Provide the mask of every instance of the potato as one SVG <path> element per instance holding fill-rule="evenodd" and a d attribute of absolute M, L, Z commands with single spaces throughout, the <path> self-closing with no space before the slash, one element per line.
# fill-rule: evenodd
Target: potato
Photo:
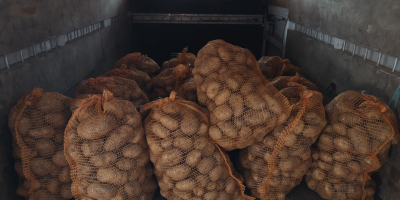
<path fill-rule="evenodd" d="M 180 190 L 175 187 L 176 188 L 173 188 L 172 192 L 175 197 L 175 198 L 180 199 L 188 200 L 191 199 L 192 195 L 191 191 L 187 190 L 186 191 L 184 190 Z"/>
<path fill-rule="evenodd" d="M 191 139 L 189 138 L 182 137 L 178 137 L 174 139 L 173 145 L 177 148 L 181 148 L 183 150 L 187 150 L 193 147 L 193 143 Z"/>
<path fill-rule="evenodd" d="M 118 155 L 114 153 L 108 152 L 103 154 L 97 155 L 93 155 L 95 156 L 90 157 L 89 161 L 90 163 L 91 164 L 97 167 L 102 167 L 112 165 L 115 163 L 118 157 Z"/>
<path fill-rule="evenodd" d="M 285 172 L 293 170 L 294 167 L 298 167 L 296 166 L 301 162 L 299 158 L 295 157 L 297 158 L 293 158 L 289 160 L 281 160 L 278 165 L 279 167 L 282 171 L 287 171 Z"/>
<path fill-rule="evenodd" d="M 64 155 L 64 151 L 59 151 L 55 153 L 52 158 L 53 163 L 57 165 L 58 166 L 63 167 L 68 165 L 68 163 Z"/>
<path fill-rule="evenodd" d="M 349 161 L 346 166 L 349 168 L 350 172 L 350 173 L 354 174 L 358 174 L 362 172 L 362 169 L 359 163 L 355 161 Z"/>
<path fill-rule="evenodd" d="M 200 150 L 204 149 L 207 145 L 208 147 L 209 142 L 210 144 L 211 142 L 208 138 L 202 137 L 199 138 L 194 141 L 194 148 Z"/>
<path fill-rule="evenodd" d="M 333 159 L 332 155 L 328 152 L 324 151 L 320 151 L 319 156 L 321 160 L 327 162 L 327 163 L 331 163 L 333 160 Z"/>
<path fill-rule="evenodd" d="M 290 147 L 295 145 L 297 141 L 297 136 L 294 134 L 288 134 L 288 136 L 284 139 L 285 141 L 285 146 L 286 146 Z"/>
<path fill-rule="evenodd" d="M 118 185 L 123 185 L 127 182 L 128 178 L 127 173 L 121 171 L 114 167 L 111 167 L 107 168 L 102 168 L 98 169 L 97 174 L 97 179 L 102 182 L 110 183 Z"/>
<path fill-rule="evenodd" d="M 44 189 L 40 189 L 35 191 L 36 195 L 36 198 L 39 199 L 54 200 L 59 200 L 58 195 L 55 195 L 51 194 Z"/>
<path fill-rule="evenodd" d="M 351 160 L 352 158 L 352 157 L 349 153 L 340 151 L 337 151 L 333 153 L 333 159 L 340 162 L 347 162 Z"/>
<path fill-rule="evenodd" d="M 299 135 L 303 132 L 304 128 L 305 124 L 304 126 L 304 122 L 303 120 L 299 120 L 299 121 L 295 126 L 292 131 L 294 133 L 297 135 Z"/>
<path fill-rule="evenodd" d="M 217 125 L 222 132 L 223 135 L 231 138 L 235 138 L 234 139 L 238 137 L 238 132 L 233 124 L 229 122 L 227 122 L 221 121 L 217 123 Z"/>
<path fill-rule="evenodd" d="M 94 117 L 85 120 L 77 126 L 77 132 L 80 137 L 84 139 L 91 139 L 91 140 L 100 138 L 104 136 L 109 132 L 114 129 L 117 125 L 117 121 L 110 115 L 103 115 Z"/>
<path fill-rule="evenodd" d="M 243 113 L 244 109 L 244 104 L 242 96 L 236 94 L 232 94 L 228 100 L 229 102 L 230 107 L 231 105 L 233 115 L 236 117 L 238 117 Z"/>
<path fill-rule="evenodd" d="M 188 177 L 190 174 L 192 170 L 188 167 L 184 165 L 177 165 L 177 166 L 170 168 L 166 170 L 166 175 L 170 177 L 174 180 L 177 181 L 182 180 Z"/>
<path fill-rule="evenodd" d="M 212 113 L 216 118 L 217 120 L 221 121 L 225 121 L 231 118 L 232 114 L 232 111 L 229 106 L 225 105 L 223 105 L 216 107 L 212 112 Z"/>
<path fill-rule="evenodd" d="M 329 151 L 333 150 L 334 141 L 333 137 L 332 137 L 329 135 L 325 133 L 322 133 L 321 136 L 320 136 L 317 144 L 319 148 L 326 151 Z"/>
<path fill-rule="evenodd" d="M 338 177 L 346 178 L 346 177 L 348 174 L 349 173 L 347 169 L 342 164 L 336 163 L 333 166 L 332 170 L 332 174 Z"/>
<path fill-rule="evenodd" d="M 48 140 L 40 140 L 36 142 L 35 147 L 42 156 L 48 156 L 53 154 L 55 150 L 56 146 L 55 145 L 52 141 Z"/>
<path fill-rule="evenodd" d="M 254 92 L 254 89 L 251 82 L 246 82 L 241 86 L 240 91 L 240 93 L 245 96 Z"/>
<path fill-rule="evenodd" d="M 44 176 L 48 174 L 56 169 L 56 166 L 49 160 L 42 158 L 31 159 L 31 169 L 33 173 L 39 176 Z"/>
<path fill-rule="evenodd" d="M 318 168 L 314 168 L 311 175 L 312 177 L 312 179 L 319 181 L 321 181 L 325 179 L 326 175 L 326 173 L 322 170 Z"/>
<path fill-rule="evenodd" d="M 81 149 L 84 156 L 90 157 L 96 154 L 101 151 L 101 150 L 103 146 L 104 142 L 102 139 L 98 139 L 96 140 L 92 140 L 88 142 L 83 142 L 81 146 Z"/>
<path fill-rule="evenodd" d="M 45 121 L 52 125 L 54 127 L 65 127 L 67 124 L 69 119 L 68 119 L 61 113 L 52 113 L 45 115 Z"/>
<path fill-rule="evenodd" d="M 214 159 L 207 157 L 209 158 L 203 158 L 197 166 L 197 169 L 200 173 L 205 174 L 209 173 L 214 167 L 213 160 Z"/>
<path fill-rule="evenodd" d="M 132 138 L 134 133 L 132 128 L 131 127 L 127 125 L 123 125 L 111 131 L 107 139 L 104 144 L 104 150 L 108 151 L 112 151 L 120 148 L 127 143 Z"/>
<path fill-rule="evenodd" d="M 348 130 L 348 136 L 350 139 L 352 144 L 353 144 L 355 151 L 360 152 L 358 153 L 363 154 L 365 155 L 371 153 L 372 153 L 373 149 L 369 144 L 369 136 L 366 134 L 364 132 L 360 127 L 356 126 L 354 126 L 354 127 Z"/>
<path fill-rule="evenodd" d="M 221 178 L 222 173 L 223 175 L 223 169 L 224 171 L 223 167 L 219 166 L 215 166 L 209 173 L 210 180 L 212 181 L 216 181 Z"/>
<path fill-rule="evenodd" d="M 246 96 L 246 106 L 247 106 L 255 110 L 260 110 L 266 107 L 266 102 L 260 97 L 256 94 L 250 94 Z"/>
<path fill-rule="evenodd" d="M 164 175 L 159 182 L 159 187 L 160 185 L 161 190 L 169 190 L 173 188 L 174 186 L 175 188 L 175 184 L 174 181 L 168 176 Z"/>
<path fill-rule="evenodd" d="M 217 191 L 212 191 L 205 193 L 203 197 L 204 199 L 205 200 L 215 200 L 218 195 Z"/>
<path fill-rule="evenodd" d="M 160 158 L 157 162 L 161 164 L 161 165 L 172 166 L 176 165 L 181 162 L 182 162 L 183 157 L 181 151 L 178 149 L 171 149 L 173 150 L 166 151 L 162 154 Z"/>
<path fill-rule="evenodd" d="M 213 99 L 219 94 L 220 86 L 218 82 L 208 82 L 210 83 L 205 83 L 207 84 L 206 87 L 206 94 L 209 99 Z"/>
<path fill-rule="evenodd" d="M 335 139 L 334 137 L 334 142 L 336 146 L 339 150 L 346 151 L 348 151 L 352 149 L 352 145 L 348 139 L 344 137 L 336 137 Z"/>
<path fill-rule="evenodd" d="M 48 126 L 44 127 L 35 129 L 31 129 L 28 131 L 28 135 L 34 138 L 52 138 L 54 136 L 55 132 L 56 131 L 52 128 Z M 66 125 L 65 123 L 64 126 Z"/>
<path fill-rule="evenodd" d="M 173 147 L 173 138 L 164 138 L 161 142 L 161 147 L 165 149 L 163 150 L 168 150 Z"/>
<path fill-rule="evenodd" d="M 193 190 L 196 186 L 196 182 L 190 178 L 185 180 L 179 181 L 176 183 L 176 188 L 180 190 Z"/>
<path fill-rule="evenodd" d="M 17 124 L 18 131 L 21 135 L 25 135 L 28 134 L 29 130 L 32 128 L 32 124 L 29 118 L 23 115 L 22 115 L 19 121 L 18 122 L 18 126 Z"/>
<path fill-rule="evenodd" d="M 92 198 L 99 199 L 108 199 L 112 198 L 115 194 L 116 190 L 116 188 L 109 184 L 105 184 L 91 183 L 87 188 L 87 196 Z"/>
<path fill-rule="evenodd" d="M 228 88 L 234 91 L 238 90 L 240 85 L 236 78 L 234 77 L 232 78 L 227 78 L 225 81 L 226 84 Z"/>
<path fill-rule="evenodd" d="M 129 145 L 125 147 L 122 151 L 123 156 L 130 158 L 135 158 L 139 156 L 144 150 L 141 146 L 132 144 L 133 145 Z"/>
<path fill-rule="evenodd" d="M 124 170 L 130 170 L 134 168 L 135 166 L 135 160 L 127 158 L 122 157 L 117 160 L 115 164 L 119 169 Z"/>
<path fill-rule="evenodd" d="M 266 135 L 268 136 L 265 136 L 263 140 L 263 144 L 264 146 L 269 148 L 272 149 L 273 149 L 276 142 L 276 138 L 275 137 L 271 135 Z"/>
<path fill-rule="evenodd" d="M 128 196 L 132 198 L 132 197 L 136 197 L 140 195 L 142 191 L 140 183 L 137 181 L 133 181 L 135 182 L 131 182 L 127 183 L 124 187 L 124 190 Z"/>
<path fill-rule="evenodd" d="M 344 136 L 347 135 L 347 131 L 346 130 L 347 128 L 345 124 L 339 123 L 334 123 L 332 126 L 333 131 L 336 133 Z"/>
<path fill-rule="evenodd" d="M 226 89 L 225 89 L 220 92 L 219 92 L 217 96 L 213 99 L 215 104 L 218 106 L 223 104 L 227 102 L 231 94 L 230 90 Z"/>
<path fill-rule="evenodd" d="M 59 193 L 59 189 L 60 183 L 59 181 L 54 179 L 50 179 L 47 183 L 47 189 L 50 193 L 54 194 L 58 194 Z"/>
<path fill-rule="evenodd" d="M 215 70 L 217 70 L 214 68 L 219 68 L 219 67 L 221 64 L 220 59 L 217 57 L 209 57 L 206 59 L 204 59 L 200 68 L 194 68 L 194 73 L 195 73 L 197 69 L 198 71 L 201 75 L 206 76 L 210 74 Z M 196 64 L 195 65 L 196 67 Z"/>
<path fill-rule="evenodd" d="M 193 191 L 192 191 L 195 196 L 202 197 L 204 193 L 204 189 L 199 187 L 195 188 L 194 187 Z"/>
<path fill-rule="evenodd" d="M 218 140 L 222 138 L 222 133 L 216 125 L 212 125 L 211 127 L 210 125 L 209 133 L 210 137 L 214 140 Z"/>
<path fill-rule="evenodd" d="M 190 136 L 191 135 L 195 134 L 199 128 L 200 122 L 196 115 L 191 112 L 188 112 L 184 114 L 182 120 L 180 124 L 180 128 L 182 132 L 183 133 Z"/>
<path fill-rule="evenodd" d="M 148 144 L 144 141 L 146 140 L 144 132 L 144 130 L 143 126 L 139 126 L 139 127 L 133 129 L 133 133 L 134 133 L 132 138 L 129 141 L 130 143 L 135 144 Z"/>
<path fill-rule="evenodd" d="M 125 114 L 126 124 L 129 125 L 129 126 L 134 128 L 140 126 L 142 123 L 142 119 L 140 115 L 132 114 L 127 114 L 126 116 Z"/>
<path fill-rule="evenodd" d="M 211 156 L 216 150 L 215 144 L 211 142 L 207 142 L 205 147 L 202 151 L 202 154 L 204 157 Z"/>
<path fill-rule="evenodd" d="M 65 166 L 67 167 L 63 167 L 60 171 L 58 177 L 59 175 L 59 181 L 63 183 L 67 183 L 72 181 L 71 178 L 70 174 L 70 170 L 69 166 Z"/>

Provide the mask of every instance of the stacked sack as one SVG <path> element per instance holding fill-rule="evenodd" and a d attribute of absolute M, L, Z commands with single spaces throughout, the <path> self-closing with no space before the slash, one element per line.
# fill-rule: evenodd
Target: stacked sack
<path fill-rule="evenodd" d="M 168 69 L 169 68 L 173 68 L 177 66 L 179 64 L 184 64 L 184 65 L 188 64 L 189 67 L 192 68 L 194 67 L 194 63 L 196 59 L 196 57 L 195 55 L 191 53 L 187 53 L 188 48 L 187 47 L 182 50 L 182 53 L 179 53 L 177 57 L 177 58 L 170 59 L 169 61 L 165 61 L 162 65 L 162 70 Z"/>
<path fill-rule="evenodd" d="M 306 87 L 310 90 L 314 90 L 316 91 L 318 90 L 317 86 L 308 80 L 303 77 L 301 77 L 299 73 L 295 73 L 297 74 L 294 76 L 279 76 L 272 80 L 271 83 L 277 90 L 281 90 L 288 86 L 288 83 L 292 82 L 293 83 L 297 83 Z"/>
<path fill-rule="evenodd" d="M 148 148 L 145 138 L 141 115 L 135 110 L 135 105 L 128 101 L 114 99 L 113 94 L 108 91 L 104 91 L 102 95 L 97 94 L 93 95 L 88 95 L 84 98 L 76 99 L 73 104 L 78 106 L 74 111 L 73 115 L 65 131 L 65 143 L 64 147 L 66 157 L 71 168 L 72 184 L 72 193 L 77 200 L 109 199 L 115 200 L 136 199 L 151 200 L 157 187 L 157 183 L 153 178 L 153 170 L 150 164 Z"/>
<path fill-rule="evenodd" d="M 263 56 L 258 62 L 260 69 L 262 73 L 268 80 L 272 80 L 277 77 L 280 76 L 293 76 L 297 73 L 301 73 L 301 69 L 292 65 L 289 60 L 284 60 L 278 56 L 273 56 L 271 57 L 267 56 Z"/>
<path fill-rule="evenodd" d="M 197 93 L 199 104 L 207 107 L 210 111 L 210 137 L 226 150 L 241 149 L 261 140 L 266 134 L 285 121 L 289 115 L 290 110 L 288 100 L 271 85 L 262 75 L 256 60 L 249 50 L 234 46 L 221 40 L 215 40 L 210 42 L 199 51 L 193 71 L 194 81 L 197 87 Z"/>
<path fill-rule="evenodd" d="M 270 200 L 284 200 L 289 192 L 300 183 L 303 177 L 306 173 L 312 162 L 311 153 L 311 146 L 317 139 L 320 133 L 326 124 L 324 108 L 322 103 L 323 95 L 316 91 L 310 91 L 305 87 L 295 83 L 291 83 L 290 86 L 280 91 L 289 101 L 293 108 L 287 121 L 283 124 L 275 128 L 274 130 L 264 137 L 263 141 L 254 144 L 240 151 L 239 158 L 240 164 L 243 169 L 243 173 L 246 187 L 250 189 L 251 194 L 261 199 Z"/>
<path fill-rule="evenodd" d="M 106 73 L 100 76 L 103 77 L 119 77 L 133 80 L 137 83 L 141 90 L 148 94 L 151 92 L 151 79 L 148 74 L 144 72 L 134 68 L 132 69 L 128 69 L 126 64 L 122 64 L 121 68 L 117 68 L 113 69 Z"/>
<path fill-rule="evenodd" d="M 178 96 L 183 98 L 186 100 L 190 101 L 197 102 L 197 87 L 193 80 L 191 79 L 184 83 L 176 89 L 177 95 Z"/>
<path fill-rule="evenodd" d="M 168 199 L 214 200 L 215 199 L 228 200 L 253 199 L 244 194 L 244 187 L 239 179 L 243 179 L 234 169 L 229 159 L 225 153 L 209 139 L 208 132 L 208 111 L 193 102 L 187 101 L 175 96 L 175 92 L 172 92 L 170 97 L 150 103 L 143 109 L 152 108 L 150 115 L 145 119 L 145 129 L 147 141 L 150 149 L 150 158 L 155 166 L 155 174 L 159 183 L 162 196 Z"/>
<path fill-rule="evenodd" d="M 75 94 L 76 97 L 83 94 L 102 94 L 104 90 L 108 90 L 113 93 L 115 97 L 124 100 L 130 101 L 136 105 L 141 105 L 149 102 L 147 95 L 140 89 L 137 83 L 133 80 L 117 77 L 100 77 L 96 78 L 91 78 L 87 80 L 81 81 L 78 86 L 77 92 Z"/>
<path fill-rule="evenodd" d="M 72 99 L 57 93 L 48 92 L 44 93 L 42 88 L 35 88 L 28 94 L 23 96 L 11 110 L 9 114 L 9 128 L 13 135 L 13 145 L 14 149 L 13 153 L 16 158 L 15 168 L 19 176 L 19 185 L 17 190 L 17 194 L 26 198 L 26 199 L 49 200 L 69 199 L 73 197 L 70 189 L 71 185 L 70 169 L 63 152 L 64 132 L 66 126 L 71 115 L 69 108 Z"/>
<path fill-rule="evenodd" d="M 394 113 L 383 100 L 367 94 L 363 92 L 359 93 L 355 91 L 348 91 L 339 95 L 331 102 L 326 107 L 326 111 L 328 124 L 323 131 L 317 143 L 317 148 L 313 154 L 313 162 L 311 167 L 306 176 L 306 181 L 309 187 L 325 199 L 337 200 L 352 199 L 374 199 L 373 195 L 375 191 L 375 184 L 369 175 L 377 170 L 385 163 L 388 158 L 388 152 L 391 145 L 399 142 L 398 124 Z"/>
<path fill-rule="evenodd" d="M 176 67 L 163 70 L 162 72 L 152 79 L 152 85 L 154 89 L 153 94 L 153 99 L 155 99 L 159 97 L 166 97 L 174 90 L 179 86 L 184 83 L 189 76 L 189 67 L 182 64 L 180 64 L 176 66 Z"/>
<path fill-rule="evenodd" d="M 139 52 L 134 52 L 136 53 L 132 53 L 128 54 L 119 60 L 114 64 L 113 68 L 121 68 L 125 63 L 128 67 L 128 69 L 136 69 L 142 71 L 146 73 L 152 78 L 158 73 L 160 69 L 157 63 L 152 59 L 146 55 L 141 55 L 141 53 Z"/>

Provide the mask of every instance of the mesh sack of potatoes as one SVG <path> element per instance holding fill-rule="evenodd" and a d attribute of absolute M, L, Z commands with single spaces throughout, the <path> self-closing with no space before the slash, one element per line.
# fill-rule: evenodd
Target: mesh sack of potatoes
<path fill-rule="evenodd" d="M 95 78 L 91 78 L 86 80 L 81 81 L 78 85 L 77 90 L 75 94 L 76 97 L 83 94 L 102 94 L 104 90 L 108 90 L 113 93 L 114 97 L 118 98 L 118 99 L 131 101 L 135 105 L 141 105 L 149 102 L 147 95 L 141 90 L 136 81 L 119 77 L 99 77 Z"/>
<path fill-rule="evenodd" d="M 122 77 L 122 78 L 134 80 L 138 85 L 142 91 L 146 93 L 150 93 L 151 91 L 151 79 L 148 74 L 144 72 L 137 69 L 127 69 L 127 65 L 123 64 L 120 68 L 116 68 L 100 76 L 103 77 Z"/>
<path fill-rule="evenodd" d="M 187 47 L 183 49 L 182 53 L 179 53 L 177 57 L 178 58 L 173 58 L 169 60 L 164 62 L 162 65 L 162 70 L 168 69 L 169 68 L 173 68 L 177 66 L 179 64 L 184 64 L 184 65 L 188 64 L 190 68 L 192 68 L 194 67 L 194 63 L 196 59 L 196 57 L 195 55 L 191 53 L 187 53 L 188 48 Z"/>
<path fill-rule="evenodd" d="M 150 200 L 153 198 L 157 185 L 156 181 L 153 175 L 153 169 L 150 162 L 148 147 L 145 138 L 141 115 L 136 110 L 134 105 L 130 101 L 114 99 L 112 93 L 105 90 L 103 94 L 87 95 L 87 98 L 78 99 L 78 108 L 75 109 L 66 129 L 65 130 L 65 142 L 64 147 L 66 157 L 71 168 L 72 186 L 71 185 L 72 193 L 77 200 L 111 199 L 114 200 L 137 199 Z"/>
<path fill-rule="evenodd" d="M 176 89 L 177 95 L 178 96 L 183 98 L 186 100 L 190 101 L 197 102 L 197 88 L 193 80 L 191 79 L 184 83 Z"/>
<path fill-rule="evenodd" d="M 292 65 L 289 60 L 283 60 L 281 57 L 277 56 L 263 56 L 258 62 L 262 73 L 268 80 L 272 80 L 277 77 L 280 76 L 293 76 L 297 73 L 301 73 L 301 69 Z"/>
<path fill-rule="evenodd" d="M 373 199 L 373 195 L 375 191 L 375 184 L 370 176 L 372 172 L 376 171 L 385 163 L 388 158 L 388 152 L 391 145 L 399 142 L 398 124 L 394 113 L 384 101 L 371 95 L 365 94 L 364 92 L 348 91 L 339 95 L 331 102 L 326 107 L 326 112 L 328 124 L 324 129 L 317 142 L 317 149 L 312 153 L 313 162 L 311 167 L 306 176 L 306 181 L 309 187 L 325 199 L 337 200 L 352 199 Z"/>
<path fill-rule="evenodd" d="M 270 200 L 284 200 L 289 192 L 302 181 L 303 176 L 304 176 L 312 163 L 311 152 L 311 146 L 317 139 L 320 133 L 326 124 L 325 113 L 322 101 L 324 96 L 320 93 L 315 91 L 311 91 L 300 85 L 296 85 L 279 91 L 288 98 L 293 108 L 287 121 L 283 124 L 275 128 L 274 130 L 264 137 L 263 141 L 254 144 L 240 151 L 239 156 L 239 162 L 242 169 L 246 187 L 250 189 L 251 194 L 261 199 Z"/>
<path fill-rule="evenodd" d="M 151 77 L 154 77 L 158 73 L 160 69 L 157 63 L 152 59 L 146 55 L 141 55 L 141 53 L 139 52 L 134 52 L 136 53 L 132 53 L 128 54 L 119 60 L 114 64 L 113 68 L 121 68 L 125 63 L 128 67 L 128 69 L 137 69 L 146 73 Z"/>
<path fill-rule="evenodd" d="M 63 152 L 63 142 L 65 128 L 71 115 L 69 108 L 72 99 L 57 93 L 45 92 L 40 88 L 35 88 L 29 93 L 23 96 L 11 110 L 9 114 L 9 127 L 13 137 L 13 154 L 16 159 L 15 168 L 19 177 L 19 184 L 17 190 L 17 194 L 31 200 L 46 200 L 69 199 L 73 197 L 70 189 L 71 185 L 70 169 Z"/>
<path fill-rule="evenodd" d="M 153 99 L 155 99 L 159 97 L 166 97 L 175 89 L 182 84 L 186 82 L 185 81 L 189 76 L 189 69 L 187 65 L 180 64 L 176 66 L 176 67 L 163 70 L 162 72 L 152 79 L 153 93 Z"/>
<path fill-rule="evenodd" d="M 197 86 L 197 93 L 199 104 L 207 107 L 210 112 L 210 137 L 226 150 L 241 149 L 261 140 L 269 132 L 278 125 L 283 123 L 289 115 L 290 111 L 288 100 L 271 85 L 262 75 L 255 58 L 249 50 L 227 43 L 222 40 L 215 40 L 210 42 L 199 51 L 193 71 L 194 82 Z"/>
<path fill-rule="evenodd" d="M 310 81 L 306 79 L 303 77 L 301 77 L 299 73 L 295 73 L 297 74 L 294 76 L 279 76 L 272 80 L 271 83 L 277 90 L 281 90 L 287 87 L 289 82 L 296 83 L 303 85 L 309 89 L 312 90 L 318 90 L 317 86 Z"/>
<path fill-rule="evenodd" d="M 150 114 L 145 121 L 145 131 L 150 150 L 150 158 L 155 167 L 155 172 L 160 188 L 161 195 L 167 199 L 213 200 L 216 199 L 227 200 L 254 199 L 244 194 L 244 187 L 242 183 L 239 179 L 244 179 L 234 170 L 228 156 L 215 144 L 209 140 L 208 131 L 208 113 L 207 109 L 200 107 L 196 103 L 184 100 L 178 97 L 175 98 L 176 93 L 173 91 L 169 97 L 149 103 L 145 109 L 152 108 Z"/>

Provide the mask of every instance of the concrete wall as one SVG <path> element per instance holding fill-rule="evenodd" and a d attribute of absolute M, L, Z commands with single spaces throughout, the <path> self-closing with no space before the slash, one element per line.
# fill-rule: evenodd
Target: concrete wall
<path fill-rule="evenodd" d="M 400 2 L 393 0 L 372 1 L 368 0 L 355 0 L 351 1 L 335 0 L 273 0 L 270 4 L 278 6 L 289 8 L 289 19 L 294 22 L 326 33 L 333 36 L 344 39 L 357 44 L 379 49 L 379 51 L 400 57 L 400 50 L 398 33 L 400 29 L 398 25 Z M 368 93 L 389 101 L 400 84 L 400 76 L 397 72 L 392 74 L 388 68 L 376 66 L 376 63 L 364 60 L 360 57 L 351 55 L 336 49 L 331 46 L 296 31 L 288 31 L 286 56 L 291 62 L 303 69 L 304 73 L 319 85 L 326 87 L 333 81 L 337 86 L 337 93 L 349 90 L 358 90 L 365 89 Z M 400 161 L 397 156 L 400 152 L 400 145 L 392 146 L 389 160 L 374 177 L 377 183 L 376 199 L 398 199 L 400 194 Z M 400 108 L 398 104 L 395 112 L 399 118 Z"/>
<path fill-rule="evenodd" d="M 6 69 L 0 69 L 0 192 L 0 200 L 20 199 L 16 195 L 17 177 L 13 166 L 14 162 L 11 153 L 11 135 L 7 127 L 7 116 L 10 109 L 22 95 L 30 91 L 35 87 L 41 87 L 46 91 L 64 93 L 90 74 L 97 75 L 111 69 L 113 63 L 126 54 L 132 51 L 132 38 L 131 22 L 127 19 L 98 30 L 78 39 L 67 42 L 65 46 L 51 50 L 47 53 L 39 54 L 37 58 L 31 58 L 22 63 L 15 64 Z M 0 55 L 41 41 L 49 37 L 56 36 L 129 11 L 129 0 L 120 0 L 57 1 L 49 0 L 33 1 L 21 0 L 15 1 L 7 0 L 0 2 Z"/>

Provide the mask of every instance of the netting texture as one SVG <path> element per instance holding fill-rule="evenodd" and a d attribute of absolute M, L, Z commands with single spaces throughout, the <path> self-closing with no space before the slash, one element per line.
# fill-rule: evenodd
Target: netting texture
<path fill-rule="evenodd" d="M 371 173 L 376 171 L 385 163 L 388 158 L 388 152 L 391 145 L 399 142 L 398 124 L 394 113 L 384 101 L 371 95 L 354 91 L 348 91 L 339 95 L 331 102 L 326 107 L 326 112 L 328 124 L 324 129 L 317 143 L 317 148 L 313 154 L 313 162 L 311 167 L 306 176 L 306 181 L 309 187 L 325 199 L 337 200 L 352 199 L 373 199 L 373 195 L 375 191 L 375 184 L 370 177 Z"/>
<path fill-rule="evenodd" d="M 123 64 L 127 65 L 129 69 L 137 69 L 141 71 L 146 72 L 150 77 L 154 77 L 160 70 L 160 69 L 157 63 L 152 59 L 146 55 L 141 55 L 141 53 L 139 52 L 134 52 L 136 53 L 132 53 L 128 54 L 119 60 L 114 64 L 113 68 L 120 68 Z"/>
<path fill-rule="evenodd" d="M 311 146 L 317 139 L 322 130 L 326 124 L 325 113 L 322 101 L 324 96 L 319 92 L 307 90 L 305 87 L 298 85 L 296 86 L 288 87 L 280 91 L 284 96 L 288 98 L 293 108 L 287 121 L 283 124 L 275 128 L 274 130 L 264 137 L 263 141 L 254 144 L 240 151 L 239 156 L 239 161 L 242 168 L 246 186 L 250 189 L 251 194 L 261 199 L 270 200 L 284 200 L 289 192 L 302 181 L 303 176 L 304 176 L 312 163 L 311 152 Z"/>
<path fill-rule="evenodd" d="M 271 83 L 277 90 L 281 90 L 287 87 L 289 82 L 296 83 L 306 86 L 308 89 L 313 90 L 318 90 L 317 86 L 308 80 L 303 77 L 301 77 L 299 73 L 295 73 L 297 74 L 294 76 L 279 76 L 275 78 L 271 81 Z"/>
<path fill-rule="evenodd" d="M 70 189 L 71 185 L 70 169 L 63 153 L 63 133 L 71 114 L 69 107 L 72 99 L 57 93 L 48 92 L 44 93 L 42 88 L 35 88 L 28 94 L 23 96 L 12 109 L 9 115 L 9 127 L 13 135 L 13 144 L 14 150 L 13 154 L 16 159 L 15 167 L 19 178 L 19 185 L 17 189 L 17 194 L 31 200 L 50 200 L 69 199 L 73 197 Z"/>
<path fill-rule="evenodd" d="M 145 138 L 141 115 L 136 111 L 135 107 L 131 102 L 124 100 L 118 100 L 113 97 L 112 93 L 105 91 L 102 96 L 98 94 L 92 95 L 88 95 L 87 98 L 79 99 L 79 107 L 75 109 L 71 118 L 65 131 L 65 143 L 64 147 L 66 157 L 71 168 L 72 185 L 71 189 L 74 196 L 77 200 L 85 199 L 83 200 L 105 199 L 120 200 L 131 199 L 150 200 L 153 198 L 157 185 L 156 181 L 153 175 L 153 168 L 150 162 L 148 147 Z"/>
<path fill-rule="evenodd" d="M 169 60 L 164 62 L 162 65 L 162 70 L 168 69 L 169 68 L 173 68 L 177 66 L 179 64 L 184 64 L 184 65 L 188 64 L 189 67 L 192 68 L 194 67 L 194 63 L 196 59 L 196 57 L 195 55 L 191 53 L 187 53 L 188 48 L 184 48 L 182 52 L 178 54 L 177 58 L 173 58 Z"/>
<path fill-rule="evenodd" d="M 150 158 L 155 166 L 155 174 L 158 180 L 162 196 L 168 199 L 212 200 L 217 199 L 229 200 L 252 199 L 244 194 L 244 187 L 240 179 L 244 180 L 233 168 L 228 156 L 215 144 L 209 139 L 208 132 L 208 111 L 193 102 L 187 101 L 177 97 L 177 99 L 168 98 L 157 101 L 152 109 L 150 114 L 145 121 L 145 128 L 146 136 L 150 149 Z"/>
<path fill-rule="evenodd" d="M 141 90 L 136 81 L 119 77 L 100 77 L 96 78 L 91 78 L 80 82 L 78 86 L 77 91 L 75 94 L 76 97 L 83 94 L 102 94 L 104 90 L 108 90 L 118 99 L 131 101 L 135 105 L 141 105 L 149 102 L 147 95 Z"/>
<path fill-rule="evenodd" d="M 189 67 L 182 64 L 180 64 L 176 66 L 176 67 L 163 70 L 162 72 L 152 79 L 153 93 L 153 99 L 155 99 L 161 97 L 168 97 L 171 92 L 179 86 L 186 82 L 186 80 L 189 76 Z"/>
<path fill-rule="evenodd" d="M 278 125 L 283 123 L 289 116 L 290 108 L 288 100 L 273 87 L 262 75 L 256 60 L 249 50 L 227 43 L 222 40 L 215 40 L 209 42 L 199 51 L 193 71 L 194 82 L 197 86 L 197 93 L 199 104 L 207 107 L 210 111 L 210 137 L 226 150 L 241 149 L 261 140 L 269 132 Z"/>
<path fill-rule="evenodd" d="M 284 60 L 278 56 L 263 56 L 258 62 L 262 73 L 268 80 L 272 80 L 277 77 L 280 76 L 293 76 L 297 73 L 301 73 L 302 71 L 301 69 L 292 65 L 289 60 Z"/>
<path fill-rule="evenodd" d="M 100 76 L 105 77 L 120 77 L 133 80 L 137 83 L 141 90 L 148 94 L 151 92 L 151 79 L 148 74 L 144 72 L 134 68 L 132 69 L 127 69 L 127 65 L 123 64 L 124 65 L 120 67 L 122 68 L 116 68 Z"/>
<path fill-rule="evenodd" d="M 197 102 L 197 87 L 193 80 L 191 79 L 188 80 L 188 81 L 184 83 L 180 86 L 178 88 L 176 91 L 177 92 L 177 96 L 179 96 L 185 99 L 186 100 L 190 101 Z"/>

